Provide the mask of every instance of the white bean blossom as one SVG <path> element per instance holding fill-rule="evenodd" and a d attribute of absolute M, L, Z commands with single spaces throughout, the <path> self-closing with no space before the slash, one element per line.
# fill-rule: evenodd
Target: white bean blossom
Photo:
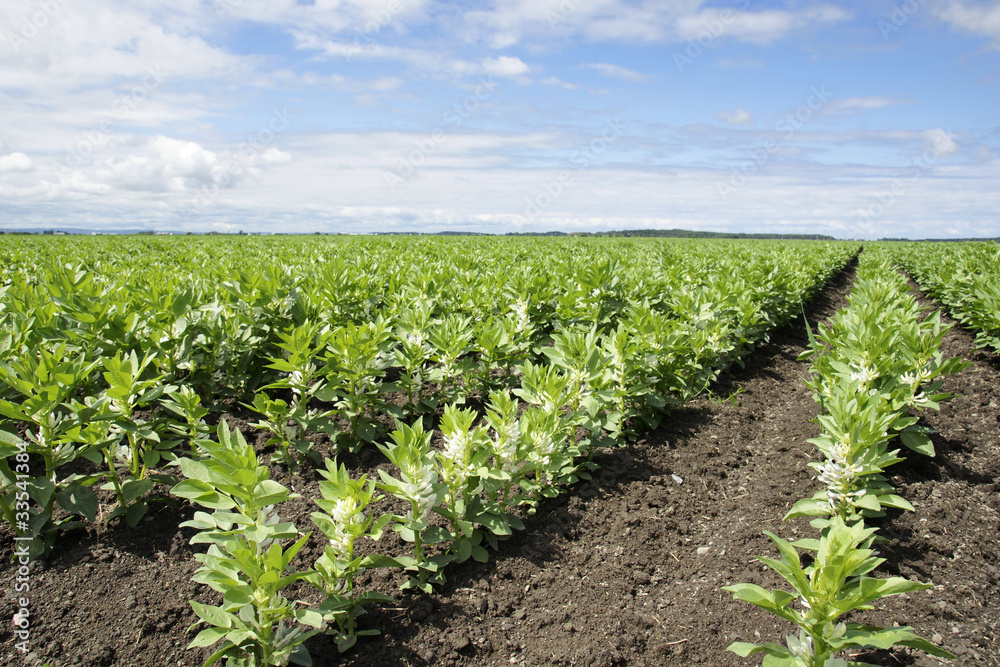
<path fill-rule="evenodd" d="M 431 466 L 408 465 L 402 472 L 403 480 L 402 490 L 405 495 L 417 504 L 416 512 L 412 518 L 421 521 L 425 521 L 431 510 L 438 501 L 438 497 L 433 488 L 435 469 Z"/>
<path fill-rule="evenodd" d="M 528 315 L 528 303 L 522 300 L 518 300 L 511 308 L 517 317 L 518 318 L 517 327 L 517 332 L 522 332 L 526 330 L 530 327 L 530 319 Z"/>
<path fill-rule="evenodd" d="M 419 347 L 423 345 L 427 339 L 426 334 L 422 331 L 416 330 L 411 332 L 407 332 L 405 338 L 406 342 L 414 346 Z"/>
<path fill-rule="evenodd" d="M 870 367 L 867 362 L 862 362 L 857 371 L 851 374 L 851 380 L 858 380 L 865 384 L 867 384 L 873 381 L 879 377 L 879 374 L 876 368 Z"/>
<path fill-rule="evenodd" d="M 342 497 L 335 502 L 330 512 L 330 516 L 335 520 L 333 534 L 329 536 L 329 543 L 331 547 L 343 560 L 349 560 L 353 555 L 353 548 L 354 538 L 346 528 L 351 525 L 364 523 L 366 517 L 362 511 L 357 499 L 349 497 Z"/>
<path fill-rule="evenodd" d="M 864 489 L 852 490 L 853 482 L 863 470 L 862 466 L 850 460 L 851 448 L 849 443 L 837 442 L 832 449 L 830 459 L 821 466 L 818 480 L 827 486 L 827 498 L 832 510 L 836 511 L 838 507 L 844 504 L 852 504 L 866 493 Z"/>
<path fill-rule="evenodd" d="M 552 456 L 556 451 L 556 445 L 550 433 L 540 433 L 536 432 L 531 434 L 530 438 L 532 446 L 532 451 L 529 458 L 544 467 L 550 465 Z M 551 480 L 551 476 L 546 472 L 546 479 Z"/>
<path fill-rule="evenodd" d="M 274 509 L 274 505 L 270 505 L 262 508 L 262 514 L 266 517 L 264 525 L 267 526 L 273 526 L 279 523 L 280 519 L 278 513 Z M 265 550 L 276 540 L 273 538 L 266 538 L 260 542 L 260 546 L 261 552 Z"/>
<path fill-rule="evenodd" d="M 512 420 L 511 422 L 503 426 L 500 431 L 496 432 L 494 436 L 494 444 L 493 448 L 494 454 L 499 461 L 503 470 L 507 472 L 513 472 L 522 467 L 517 458 L 518 445 L 521 434 L 519 420 Z"/>
<path fill-rule="evenodd" d="M 452 463 L 452 467 L 451 471 L 452 477 L 449 481 L 459 486 L 464 483 L 472 471 L 466 462 L 468 446 L 468 434 L 464 432 L 456 432 L 445 435 L 445 446 L 441 454 Z"/>

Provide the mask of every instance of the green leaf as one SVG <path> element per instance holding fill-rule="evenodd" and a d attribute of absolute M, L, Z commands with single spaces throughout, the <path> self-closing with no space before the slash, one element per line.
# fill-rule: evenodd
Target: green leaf
<path fill-rule="evenodd" d="M 358 595 L 357 600 L 359 603 L 378 602 L 390 604 L 395 604 L 395 599 L 387 595 L 373 591 L 368 591 Z"/>
<path fill-rule="evenodd" d="M 505 517 L 499 515 L 494 513 L 487 512 L 476 517 L 476 522 L 490 530 L 495 535 L 502 535 L 506 536 L 512 534 L 511 527 Z"/>
<path fill-rule="evenodd" d="M 453 547 L 455 551 L 457 563 L 461 563 L 467 560 L 471 557 L 472 548 L 472 544 L 471 540 L 463 538 L 458 540 L 453 543 Z"/>
<path fill-rule="evenodd" d="M 831 512 L 829 504 L 825 500 L 821 500 L 817 498 L 808 498 L 797 501 L 790 509 L 782 519 L 785 520 L 799 516 L 828 516 Z"/>
<path fill-rule="evenodd" d="M 323 615 L 311 609 L 297 608 L 293 612 L 294 618 L 300 623 L 318 629 L 323 629 L 324 621 Z"/>
<path fill-rule="evenodd" d="M 210 667 L 226 656 L 231 655 L 232 652 L 238 649 L 237 645 L 231 643 L 218 650 L 216 653 L 212 654 L 202 667 Z"/>
<path fill-rule="evenodd" d="M 912 628 L 907 626 L 895 628 L 881 628 L 873 626 L 864 626 L 856 624 L 847 624 L 847 631 L 843 637 L 830 644 L 838 648 L 854 646 L 887 649 L 897 645 L 918 649 L 934 656 L 954 660 L 956 656 L 913 633 Z"/>
<path fill-rule="evenodd" d="M 148 511 L 149 507 L 146 503 L 140 501 L 128 506 L 125 512 L 126 520 L 127 524 L 132 527 L 135 527 L 142 518 Z"/>
<path fill-rule="evenodd" d="M 895 494 L 887 493 L 889 494 L 879 495 L 879 502 L 884 507 L 889 507 L 909 511 L 915 511 L 915 508 L 905 499 Z"/>
<path fill-rule="evenodd" d="M 91 488 L 82 486 L 78 484 L 75 484 L 70 487 L 60 492 L 56 496 L 56 500 L 59 505 L 70 512 L 82 515 L 90 523 L 95 522 L 98 509 L 98 501 L 96 496 Z"/>
<path fill-rule="evenodd" d="M 367 569 L 372 568 L 397 568 L 404 569 L 410 565 L 404 562 L 400 559 L 393 558 L 378 554 L 371 554 L 363 558 L 361 563 L 362 567 Z"/>
<path fill-rule="evenodd" d="M 230 629 L 234 626 L 235 616 L 225 611 L 218 607 L 203 604 L 193 600 L 189 602 L 197 616 L 203 620 L 217 627 Z"/>
<path fill-rule="evenodd" d="M 233 588 L 226 591 L 223 600 L 224 608 L 240 607 L 252 603 L 253 597 L 242 588 Z"/>
<path fill-rule="evenodd" d="M 855 499 L 854 503 L 856 507 L 869 510 L 876 512 L 880 511 L 881 509 L 880 497 L 870 493 Z"/>
<path fill-rule="evenodd" d="M 764 653 L 781 657 L 791 657 L 792 655 L 788 649 L 779 645 L 771 643 L 767 643 L 760 645 L 744 642 L 734 642 L 725 649 L 734 653 L 742 657 L 748 657 L 755 654 L 764 652 Z"/>
<path fill-rule="evenodd" d="M 237 506 L 231 498 L 218 492 L 208 484 L 203 481 L 195 479 L 187 479 L 174 486 L 171 490 L 171 494 L 187 499 L 209 509 L 229 510 Z"/>
<path fill-rule="evenodd" d="M 0 459 L 12 456 L 21 451 L 19 444 L 21 443 L 21 439 L 14 434 L 0 430 Z"/>
<path fill-rule="evenodd" d="M 30 480 L 29 489 L 29 496 L 33 499 L 40 505 L 44 507 L 48 505 L 49 501 L 52 497 L 55 490 L 55 486 L 51 480 L 47 478 L 36 477 Z"/>
<path fill-rule="evenodd" d="M 900 439 L 903 444 L 910 449 L 918 453 L 931 457 L 935 457 L 935 449 L 930 437 L 925 433 L 909 430 L 900 433 Z"/>
<path fill-rule="evenodd" d="M 422 539 L 425 544 L 435 544 L 450 541 L 451 539 L 451 534 L 444 527 L 436 526 L 432 526 L 423 531 Z"/>
<path fill-rule="evenodd" d="M 125 503 L 129 504 L 153 488 L 153 481 L 149 479 L 137 480 L 133 479 L 125 482 L 122 486 L 122 490 Z"/>
<path fill-rule="evenodd" d="M 736 599 L 754 604 L 793 622 L 794 617 L 790 610 L 784 607 L 794 600 L 795 596 L 781 590 L 769 591 L 755 584 L 739 583 L 721 588 L 732 593 Z"/>
<path fill-rule="evenodd" d="M 227 628 L 210 627 L 202 630 L 187 647 L 189 649 L 194 648 L 211 646 L 224 638 L 228 631 Z"/>
<path fill-rule="evenodd" d="M 279 503 L 287 499 L 291 496 L 291 492 L 284 486 L 272 480 L 266 479 L 260 482 L 254 490 L 255 502 L 259 505 L 265 506 Z"/>
<path fill-rule="evenodd" d="M 357 641 L 357 635 L 341 635 L 337 640 L 337 648 L 340 653 L 344 653 L 355 645 Z"/>
<path fill-rule="evenodd" d="M 30 416 L 25 413 L 21 408 L 21 407 L 5 400 L 0 400 L 0 414 L 14 420 L 18 421 L 31 423 L 33 421 Z"/>
<path fill-rule="evenodd" d="M 300 665 L 300 667 L 312 667 L 313 663 L 312 658 L 305 646 L 302 644 L 298 644 L 293 650 L 289 656 L 289 662 L 293 664 Z"/>
<path fill-rule="evenodd" d="M 278 572 L 272 571 L 267 571 L 262 574 L 258 580 L 258 584 L 260 588 L 275 587 L 278 583 L 280 578 Z"/>

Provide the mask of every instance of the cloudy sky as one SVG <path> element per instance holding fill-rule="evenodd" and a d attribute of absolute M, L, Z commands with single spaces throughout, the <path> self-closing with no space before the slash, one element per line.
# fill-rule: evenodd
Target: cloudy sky
<path fill-rule="evenodd" d="M 835 3 L 809 0 L 497 0 L 478 2 L 419 0 L 4 0 L 0 9 L 0 227 L 212 231 L 566 231 L 655 228 L 828 234 L 842 238 L 996 236 L 1000 228 L 1000 0 L 870 0 Z"/>

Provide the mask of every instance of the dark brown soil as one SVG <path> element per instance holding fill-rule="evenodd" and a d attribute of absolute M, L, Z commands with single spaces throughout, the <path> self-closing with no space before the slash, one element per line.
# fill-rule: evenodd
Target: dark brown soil
<path fill-rule="evenodd" d="M 673 414 L 666 425 L 629 447 L 600 452 L 596 477 L 546 505 L 485 564 L 471 562 L 448 569 L 448 583 L 433 596 L 412 596 L 394 591 L 401 578 L 386 571 L 363 583 L 396 596 L 397 606 L 370 609 L 361 625 L 381 630 L 383 636 L 364 638 L 342 658 L 325 638 L 309 644 L 316 664 L 374 667 L 433 665 L 751 665 L 724 650 L 731 641 L 782 641 L 792 628 L 719 589 L 737 581 L 777 587 L 779 580 L 752 557 L 776 554 L 763 529 L 791 538 L 815 534 L 804 520 L 781 522 L 789 506 L 818 488 L 806 463 L 817 455 L 807 439 L 818 434 L 817 407 L 802 381 L 809 363 L 795 361 L 808 342 L 801 318 L 774 335 L 706 395 Z M 957 654 L 961 665 L 1000 665 L 1000 563 L 998 481 L 1000 474 L 1000 386 L 996 356 L 972 350 L 972 337 L 956 328 L 947 335 L 945 355 L 970 358 L 972 365 L 945 385 L 960 396 L 923 419 L 936 430 L 937 459 L 910 458 L 890 471 L 892 481 L 918 511 L 888 517 L 882 522 L 887 562 L 879 571 L 933 582 L 936 588 L 883 601 L 856 621 L 908 625 Z M 32 631 L 30 659 L 14 651 L 9 621 L 0 626 L 0 664 L 161 667 L 200 664 L 210 652 L 185 650 L 194 618 L 188 600 L 216 601 L 212 591 L 189 580 L 196 567 L 187 529 L 177 528 L 194 510 L 163 508 L 134 529 L 115 526 L 103 533 L 68 535 L 49 562 L 35 564 L 31 576 Z M 298 476 L 279 478 L 302 494 L 282 515 L 306 530 L 311 497 L 316 497 L 316 472 L 306 466 Z M 852 278 L 849 271 L 824 291 L 808 310 L 813 324 L 841 308 Z M 941 664 L 919 652 L 902 649 L 864 654 L 866 661 L 885 666 Z M 13 591 L 10 535 L 7 531 L 0 552 L 3 590 Z M 380 460 L 377 451 L 351 461 L 358 470 L 371 470 Z M 0 604 L 0 615 L 9 620 L 16 609 L 10 592 Z M 322 547 L 315 537 L 304 558 L 313 559 Z"/>

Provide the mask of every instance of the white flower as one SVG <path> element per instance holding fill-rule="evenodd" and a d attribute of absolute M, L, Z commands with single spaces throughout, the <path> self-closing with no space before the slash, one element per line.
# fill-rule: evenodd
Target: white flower
<path fill-rule="evenodd" d="M 518 318 L 517 331 L 520 332 L 527 330 L 530 326 L 530 319 L 528 315 L 528 303 L 522 300 L 518 300 L 511 308 L 512 310 Z"/>
<path fill-rule="evenodd" d="M 434 468 L 430 466 L 407 466 L 407 470 L 402 470 L 404 481 L 402 488 L 404 494 L 412 501 L 417 502 L 417 512 L 413 519 L 422 521 L 426 519 L 438 499 L 437 495 L 433 489 L 433 485 L 435 474 Z"/>
<path fill-rule="evenodd" d="M 530 436 L 533 447 L 536 460 L 540 461 L 544 461 L 543 465 L 548 465 L 550 459 L 550 455 L 556 452 L 556 446 L 554 441 L 550 434 L 544 434 L 534 433 Z"/>
<path fill-rule="evenodd" d="M 357 523 L 356 518 L 359 514 L 358 510 L 359 508 L 356 499 L 348 497 L 342 497 L 337 500 L 330 512 L 330 516 L 338 523 L 346 524 Z"/>
<path fill-rule="evenodd" d="M 288 382 L 293 393 L 298 396 L 301 396 L 303 390 L 307 389 L 308 387 L 305 381 L 304 374 L 301 370 L 296 370 L 289 373 Z M 313 364 L 309 364 L 306 369 L 307 373 L 312 374 L 314 370 Z"/>
<path fill-rule="evenodd" d="M 832 509 L 836 510 L 838 506 L 845 502 L 851 504 L 864 495 L 866 490 L 851 491 L 854 480 L 864 471 L 861 465 L 850 461 L 851 447 L 849 443 L 838 441 L 831 450 L 831 459 L 823 464 L 819 470 L 818 481 L 827 486 L 827 499 Z"/>
<path fill-rule="evenodd" d="M 513 472 L 520 468 L 521 464 L 517 459 L 517 453 L 518 443 L 521 435 L 519 421 L 514 420 L 509 423 L 502 426 L 500 431 L 495 434 L 493 450 L 496 457 L 500 463 L 502 469 L 508 472 Z"/>
<path fill-rule="evenodd" d="M 344 560 L 350 559 L 353 540 L 351 536 L 339 528 L 335 528 L 333 533 L 328 542 L 330 547 Z"/>
<path fill-rule="evenodd" d="M 444 455 L 449 459 L 456 462 L 464 459 L 468 441 L 466 433 L 458 432 L 449 434 L 445 438 L 445 442 Z"/>
<path fill-rule="evenodd" d="M 274 511 L 274 506 L 270 505 L 262 509 L 262 514 L 266 517 L 264 524 L 266 526 L 273 526 L 279 523 L 280 519 L 278 513 Z M 261 550 L 265 550 L 271 543 L 275 542 L 275 538 L 265 538 L 260 544 Z"/>
<path fill-rule="evenodd" d="M 405 337 L 406 342 L 414 346 L 419 347 L 423 345 L 426 340 L 426 336 L 421 330 L 417 330 L 412 332 L 408 332 Z"/>
<path fill-rule="evenodd" d="M 808 664 L 813 663 L 814 654 L 812 638 L 803 632 L 797 640 L 794 636 L 787 637 L 787 644 L 792 653 L 799 659 Z"/>
<path fill-rule="evenodd" d="M 462 485 L 472 471 L 471 467 L 465 462 L 468 454 L 468 434 L 464 432 L 449 433 L 445 438 L 445 446 L 442 455 L 452 463 L 452 477 L 451 481 L 458 485 Z"/>
<path fill-rule="evenodd" d="M 878 378 L 879 376 L 877 369 L 868 366 L 867 362 L 863 362 L 858 371 L 851 374 L 850 379 L 853 380 L 860 380 L 861 382 L 866 384 Z"/>
<path fill-rule="evenodd" d="M 917 407 L 923 407 L 930 404 L 931 401 L 926 396 L 925 392 L 921 391 L 913 396 L 909 401 L 909 405 Z"/>

